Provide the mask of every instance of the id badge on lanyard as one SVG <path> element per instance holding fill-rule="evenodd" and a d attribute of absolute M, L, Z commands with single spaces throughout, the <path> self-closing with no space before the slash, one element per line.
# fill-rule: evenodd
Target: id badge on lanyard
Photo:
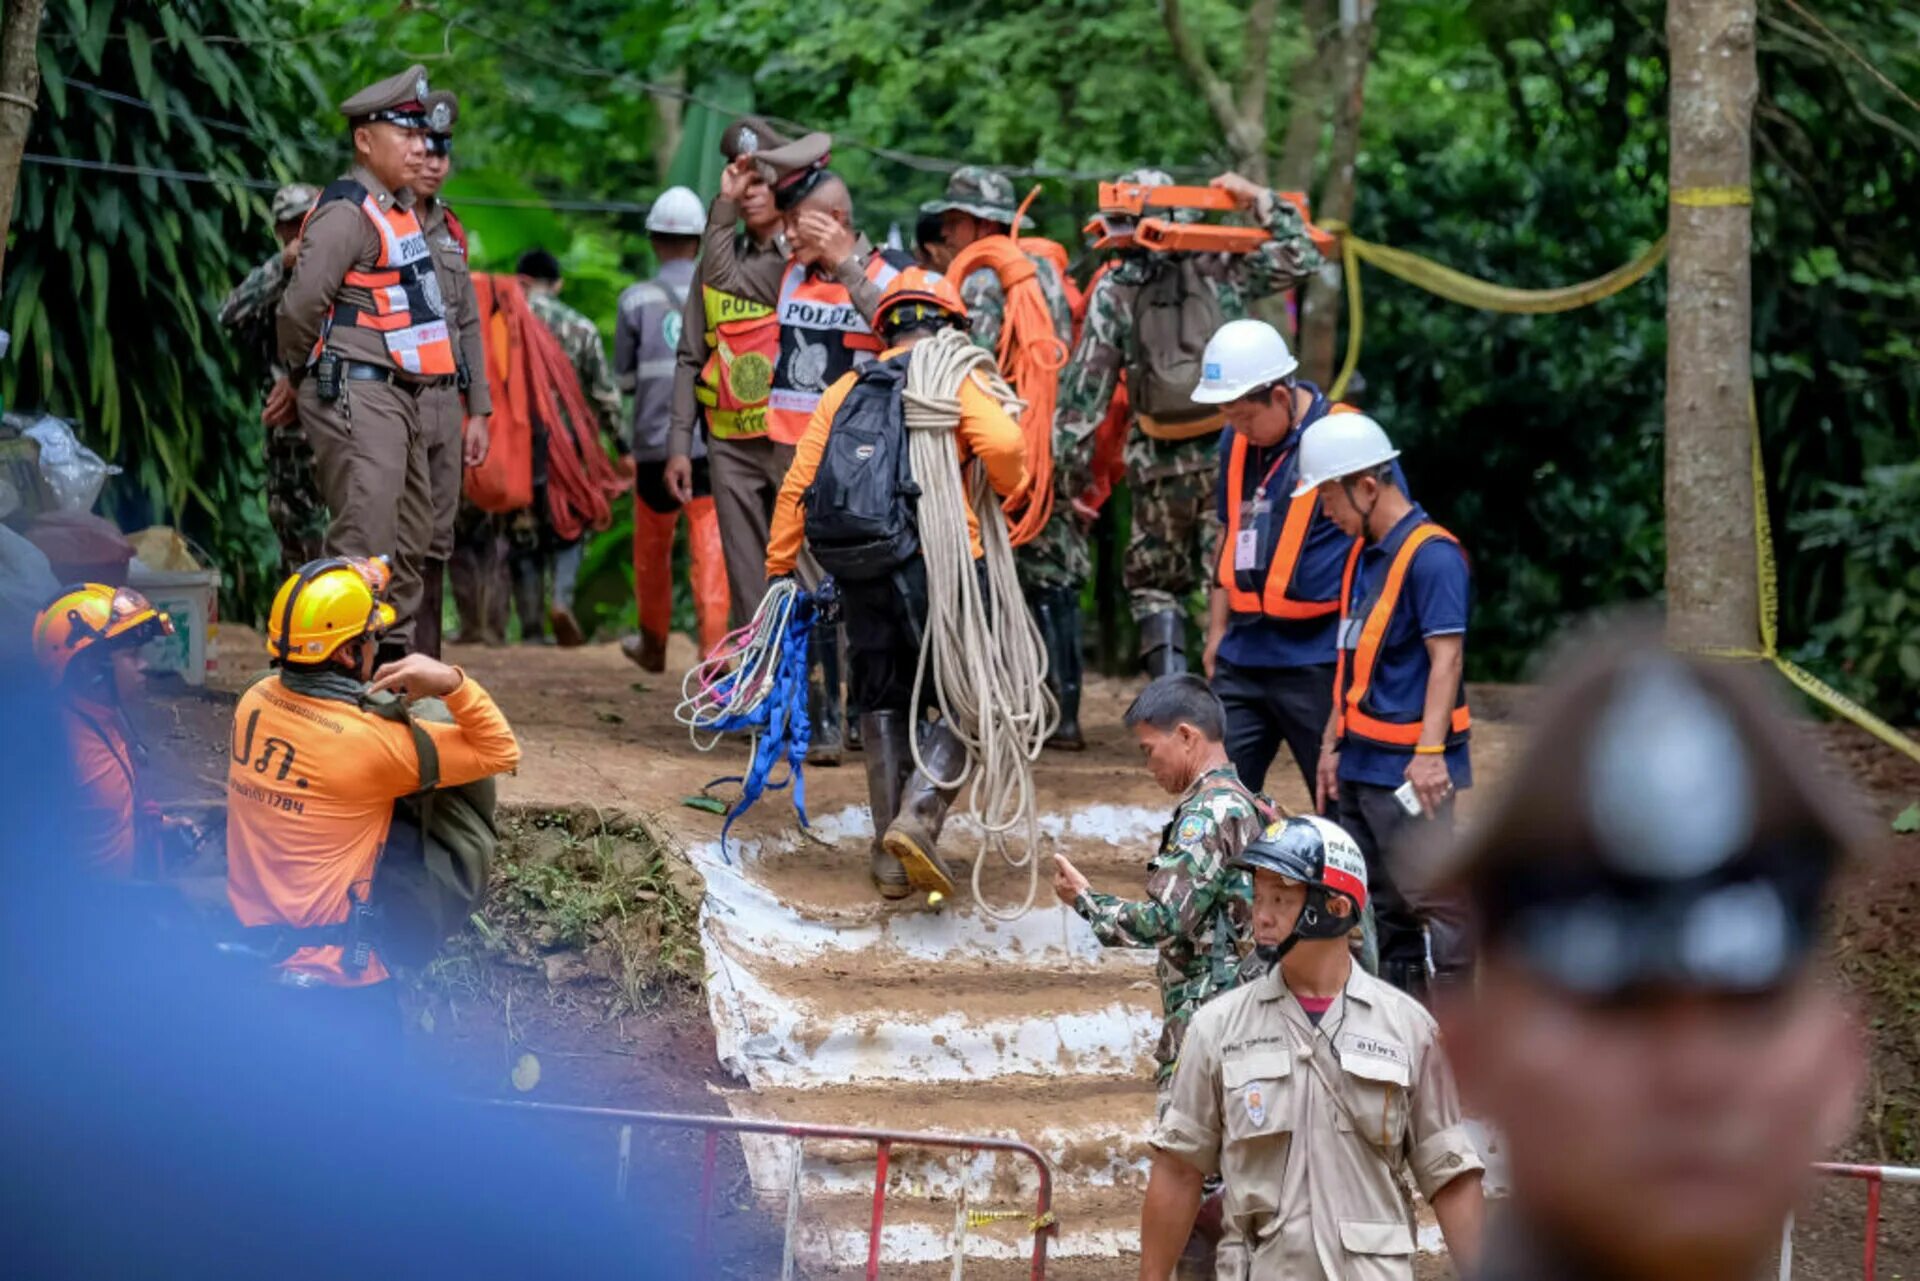
<path fill-rule="evenodd" d="M 1267 503 L 1262 499 L 1257 498 L 1242 504 L 1240 527 L 1235 540 L 1233 568 L 1237 572 L 1253 572 L 1259 569 L 1259 530 L 1261 518 L 1267 509 Z"/>

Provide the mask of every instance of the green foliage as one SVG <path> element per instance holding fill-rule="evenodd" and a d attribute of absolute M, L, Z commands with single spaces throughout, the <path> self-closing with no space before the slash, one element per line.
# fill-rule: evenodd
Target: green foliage
<path fill-rule="evenodd" d="M 1826 504 L 1801 513 L 1790 524 L 1805 552 L 1836 552 L 1841 558 L 1841 612 L 1814 625 L 1811 637 L 1795 654 L 1799 661 L 1833 674 L 1843 689 L 1904 724 L 1920 717 L 1920 461 L 1869 468 L 1861 485 L 1823 485 Z"/>
<path fill-rule="evenodd" d="M 228 341 L 213 319 L 220 299 L 266 252 L 271 240 L 263 193 L 237 187 L 31 164 L 23 167 L 0 317 L 14 336 L 14 352 L 0 376 L 8 405 L 76 418 L 83 440 L 126 471 L 109 489 L 106 502 L 127 528 L 173 522 L 208 549 L 227 573 L 226 588 L 236 602 L 259 603 L 278 553 L 266 519 L 259 399 L 263 373 Z M 75 0 L 48 6 L 39 55 L 45 90 L 27 147 L 28 152 L 160 169 L 208 171 L 233 179 L 288 180 L 297 170 L 297 105 L 312 101 L 312 88 L 293 57 L 269 44 L 235 44 L 217 38 L 239 31 L 270 39 L 292 33 L 287 8 L 267 0 L 202 0 L 192 5 Z M 145 107 L 109 100 L 88 85 L 134 92 Z M 216 131 L 204 119 L 250 121 L 255 131 Z"/>

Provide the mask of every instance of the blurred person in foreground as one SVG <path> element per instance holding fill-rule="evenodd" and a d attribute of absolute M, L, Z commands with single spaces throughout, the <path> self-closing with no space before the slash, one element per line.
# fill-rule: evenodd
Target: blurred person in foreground
<path fill-rule="evenodd" d="M 11 892 L 0 897 L 0 1020 L 13 1044 L 26 1047 L 0 1096 L 0 1254 L 12 1276 L 183 1278 L 244 1275 L 319 1281 L 351 1276 L 678 1278 L 693 1275 L 681 1222 L 690 1218 L 665 1170 L 647 1170 L 624 1213 L 609 1201 L 601 1163 L 583 1164 L 552 1123 L 452 1098 L 443 1085 L 379 1067 L 225 959 L 150 886 L 103 884 L 76 865 L 78 796 L 62 756 L 44 748 L 61 731 L 58 698 L 25 662 L 0 659 L 0 830 L 7 832 Z"/>
<path fill-rule="evenodd" d="M 1819 954 L 1823 920 L 1838 869 L 1856 836 L 1851 817 L 1807 766 L 1820 756 L 1759 694 L 1748 670 L 1618 641 L 1585 658 L 1553 695 L 1499 800 L 1464 842 L 1407 864 L 1410 877 L 1467 892 L 1484 949 L 1478 988 L 1443 991 L 1440 1014 L 1469 1106 L 1504 1134 L 1513 1198 L 1491 1233 L 1480 1281 L 1747 1281 L 1762 1274 L 1786 1216 L 1808 1191 L 1814 1163 L 1849 1134 L 1864 1073 L 1861 1037 Z"/>

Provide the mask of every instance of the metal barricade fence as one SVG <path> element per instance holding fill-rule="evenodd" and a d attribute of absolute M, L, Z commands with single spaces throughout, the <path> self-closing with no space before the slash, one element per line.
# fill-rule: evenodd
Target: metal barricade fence
<path fill-rule="evenodd" d="M 1850 1164 L 1820 1163 L 1814 1168 L 1826 1175 L 1863 1181 L 1867 1184 L 1863 1257 L 1863 1281 L 1876 1281 L 1877 1258 L 1882 1186 L 1887 1183 L 1920 1185 L 1920 1168 Z M 1790 1214 L 1784 1226 L 1780 1251 L 1779 1281 L 1791 1281 L 1793 1274 L 1793 1244 L 1794 1218 Z"/>
<path fill-rule="evenodd" d="M 865 1275 L 868 1281 L 878 1278 L 891 1155 L 896 1147 L 943 1148 L 965 1153 L 1002 1152 L 1031 1161 L 1037 1176 L 1036 1205 L 1029 1225 L 1033 1238 L 1030 1278 L 1045 1281 L 1048 1240 L 1056 1226 L 1052 1210 L 1052 1171 L 1043 1153 L 1016 1139 L 821 1125 L 709 1115 L 682 1114 L 500 1100 L 491 1106 L 522 1113 L 599 1119 L 617 1124 L 616 1192 L 624 1200 L 632 1155 L 632 1127 L 696 1130 L 704 1134 L 695 1248 L 697 1263 L 708 1276 L 712 1263 L 711 1222 L 720 1132 L 787 1136 L 793 1143 L 782 1250 L 781 1281 L 793 1281 L 795 1260 L 795 1230 L 800 1214 L 804 1145 L 809 1139 L 866 1142 L 876 1145 L 876 1166 Z M 969 1211 L 964 1178 L 956 1202 L 952 1266 L 953 1281 L 961 1278 L 968 1228 L 1001 1217 Z"/>

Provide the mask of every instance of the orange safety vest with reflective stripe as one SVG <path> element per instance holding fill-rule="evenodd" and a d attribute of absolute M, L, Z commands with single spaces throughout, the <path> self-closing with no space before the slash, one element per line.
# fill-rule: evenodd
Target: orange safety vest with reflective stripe
<path fill-rule="evenodd" d="M 423 231 L 414 212 L 393 202 L 384 211 L 363 185 L 346 178 L 329 186 L 315 206 L 342 198 L 356 202 L 379 235 L 380 251 L 372 270 L 349 270 L 343 278 L 343 286 L 365 291 L 371 300 L 370 308 L 336 298 L 313 354 L 316 359 L 325 345 L 326 333 L 335 325 L 351 325 L 380 333 L 396 368 L 425 378 L 455 374 L 456 361 L 438 281 Z"/>
<path fill-rule="evenodd" d="M 1235 552 L 1242 532 L 1245 467 L 1250 444 L 1244 435 L 1236 431 L 1229 455 L 1227 482 L 1227 518 L 1217 574 L 1217 585 L 1227 592 L 1231 610 L 1240 614 L 1262 614 L 1283 620 L 1308 620 L 1329 617 L 1341 608 L 1338 598 L 1319 600 L 1300 597 L 1295 588 L 1301 553 L 1320 508 L 1317 492 L 1290 498 L 1279 539 L 1267 569 L 1264 584 L 1258 583 L 1258 570 L 1235 570 Z M 1264 498 L 1267 485 L 1285 466 L 1293 451 L 1289 450 L 1276 460 L 1256 494 L 1256 503 Z M 1326 415 L 1357 412 L 1350 404 L 1334 403 L 1327 408 Z M 1350 576 L 1361 546 L 1356 538 L 1347 568 Z"/>
<path fill-rule="evenodd" d="M 842 376 L 873 358 L 883 346 L 842 285 L 829 277 L 818 276 L 797 260 L 792 260 L 782 279 L 776 306 L 779 355 L 774 371 L 768 407 L 769 433 L 778 444 L 797 444 L 824 392 Z M 874 284 L 884 286 L 900 269 L 883 251 L 875 251 L 868 259 L 864 275 Z"/>
<path fill-rule="evenodd" d="M 1409 531 L 1392 558 L 1384 584 L 1365 617 L 1350 660 L 1344 645 L 1339 651 L 1336 679 L 1337 729 L 1342 737 L 1353 737 L 1381 747 L 1410 749 L 1420 744 L 1424 709 L 1388 718 L 1368 703 L 1374 671 L 1415 555 L 1427 543 L 1436 539 L 1458 544 L 1458 539 L 1439 525 L 1428 521 Z M 1447 745 L 1466 741 L 1472 723 L 1463 678 L 1449 725 Z M 1357 554 L 1349 559 L 1343 582 L 1340 603 L 1343 636 L 1350 625 L 1354 612 L 1353 587 L 1359 558 Z"/>
<path fill-rule="evenodd" d="M 768 429 L 768 399 L 773 383 L 774 369 L 781 353 L 780 326 L 774 307 L 703 285 L 702 300 L 709 356 L 696 384 L 695 397 L 705 408 L 707 429 L 712 438 L 731 439 L 764 435 Z"/>

